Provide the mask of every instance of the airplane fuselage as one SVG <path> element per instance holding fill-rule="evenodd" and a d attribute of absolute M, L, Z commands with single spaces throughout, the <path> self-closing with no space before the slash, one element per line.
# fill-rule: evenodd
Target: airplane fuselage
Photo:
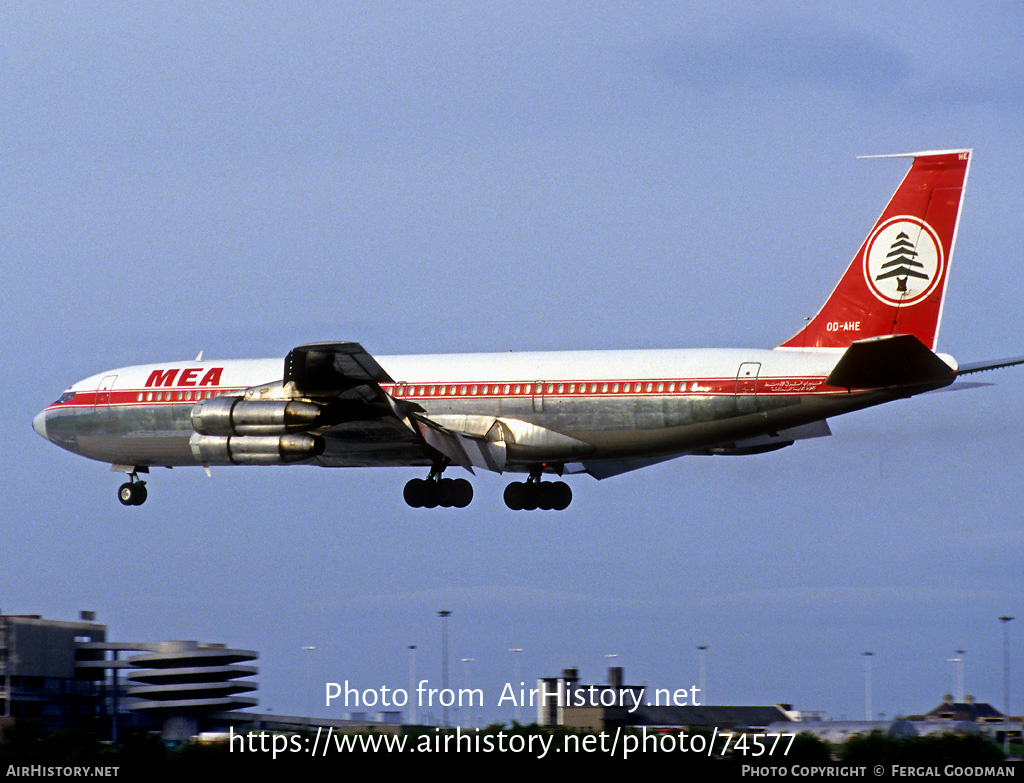
<path fill-rule="evenodd" d="M 506 470 L 528 471 L 540 459 L 565 463 L 647 459 L 744 448 L 744 442 L 761 437 L 765 451 L 773 446 L 772 434 L 926 389 L 852 389 L 830 386 L 826 380 L 841 352 L 815 350 L 697 349 L 398 356 L 375 357 L 395 382 L 381 385 L 395 400 L 417 404 L 430 419 L 452 429 L 483 435 L 498 421 L 512 429 Z M 162 363 L 114 369 L 79 381 L 37 417 L 36 428 L 49 439 L 76 454 L 111 463 L 137 466 L 219 464 L 196 453 L 192 409 L 203 400 L 277 382 L 283 377 L 281 359 Z M 418 466 L 431 464 L 424 452 L 387 437 L 396 420 L 358 421 L 333 424 L 323 453 L 297 462 L 330 466 Z"/>

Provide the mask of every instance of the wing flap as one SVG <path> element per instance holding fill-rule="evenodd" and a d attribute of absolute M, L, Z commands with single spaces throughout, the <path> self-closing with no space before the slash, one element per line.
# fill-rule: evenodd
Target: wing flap
<path fill-rule="evenodd" d="M 465 468 L 473 473 L 473 466 L 499 473 L 503 472 L 505 465 L 507 452 L 503 441 L 490 441 L 483 437 L 448 429 L 424 417 L 415 415 L 413 420 L 418 431 L 426 445 L 443 455 L 452 463 Z"/>

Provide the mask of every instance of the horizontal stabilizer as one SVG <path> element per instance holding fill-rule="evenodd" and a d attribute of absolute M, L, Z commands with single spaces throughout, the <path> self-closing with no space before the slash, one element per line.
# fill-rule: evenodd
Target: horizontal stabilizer
<path fill-rule="evenodd" d="M 993 386 L 997 384 L 987 382 L 957 381 L 952 385 L 927 392 L 931 394 L 949 392 L 955 392 Z"/>
<path fill-rule="evenodd" d="M 958 371 L 958 375 L 962 375 L 980 372 L 1024 364 L 1024 357 L 1013 357 L 1004 359 L 972 363 L 959 366 Z"/>
<path fill-rule="evenodd" d="M 898 386 L 934 385 L 941 386 L 952 382 L 956 374 L 955 370 L 930 350 L 914 335 L 891 335 L 856 341 L 849 346 L 826 380 L 828 385 L 847 389 L 884 388 Z"/>

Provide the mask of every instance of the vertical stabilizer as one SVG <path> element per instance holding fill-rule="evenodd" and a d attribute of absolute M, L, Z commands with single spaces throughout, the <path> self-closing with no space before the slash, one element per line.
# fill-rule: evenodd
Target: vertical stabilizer
<path fill-rule="evenodd" d="M 779 347 L 786 348 L 846 348 L 856 340 L 892 334 L 912 334 L 933 351 L 935 347 L 971 152 L 964 149 L 879 157 L 913 157 L 913 164 L 824 306 L 802 330 Z"/>

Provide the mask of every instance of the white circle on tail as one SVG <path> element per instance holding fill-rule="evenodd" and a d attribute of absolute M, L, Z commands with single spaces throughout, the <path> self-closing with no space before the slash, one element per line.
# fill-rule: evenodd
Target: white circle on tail
<path fill-rule="evenodd" d="M 930 225 L 916 217 L 904 215 L 891 218 L 878 226 L 866 242 L 863 260 L 864 275 L 869 289 L 876 298 L 890 305 L 913 305 L 926 299 L 942 278 L 944 263 L 942 247 L 937 235 Z"/>

